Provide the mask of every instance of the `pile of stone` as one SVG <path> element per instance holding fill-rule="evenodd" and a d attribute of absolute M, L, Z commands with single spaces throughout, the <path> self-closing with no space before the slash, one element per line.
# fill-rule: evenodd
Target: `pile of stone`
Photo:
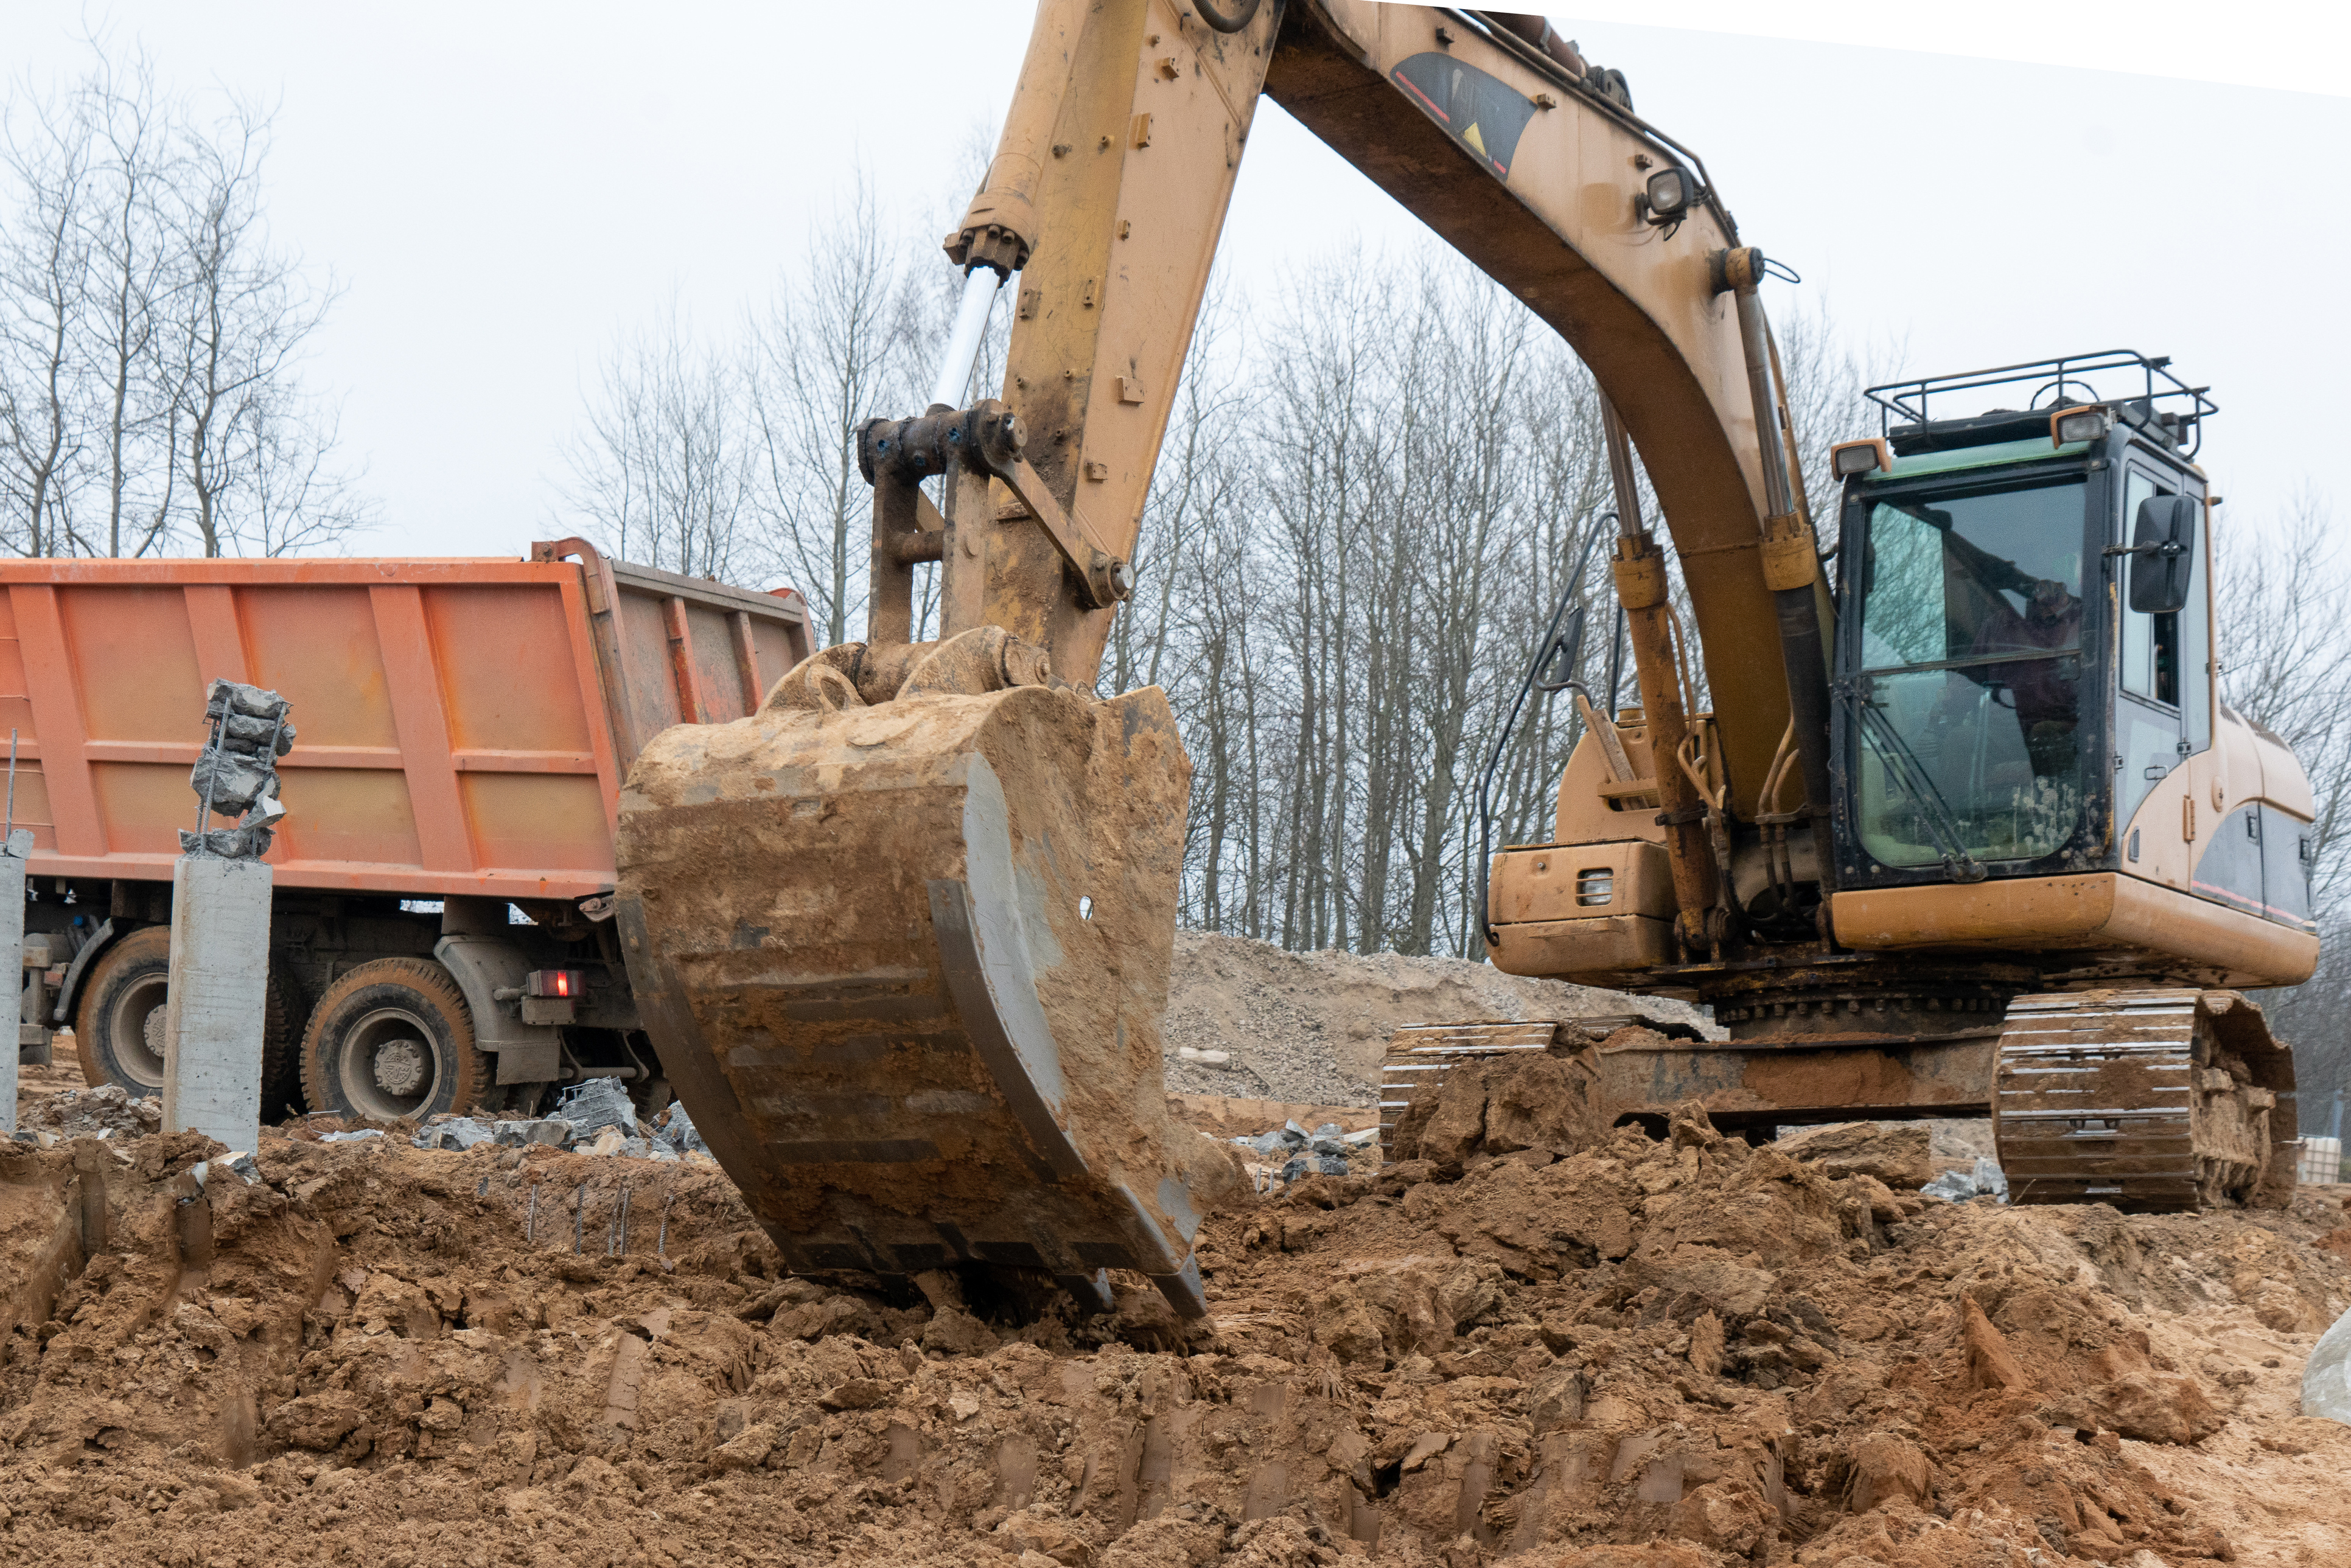
<path fill-rule="evenodd" d="M 1979 1156 L 1974 1163 L 1973 1171 L 1949 1170 L 1926 1184 L 1920 1189 L 1925 1195 L 1955 1202 L 1967 1202 L 1980 1197 L 1990 1197 L 2001 1205 L 2010 1202 L 2010 1188 L 1997 1159 Z"/>
<path fill-rule="evenodd" d="M 108 1083 L 94 1088 L 67 1091 L 33 1101 L 21 1108 L 17 1139 L 47 1145 L 78 1137 L 137 1138 L 160 1129 L 162 1119 L 161 1101 L 152 1096 L 135 1099 L 120 1085 Z"/>
<path fill-rule="evenodd" d="M 1344 1176 L 1351 1172 L 1350 1157 L 1360 1154 L 1379 1136 L 1376 1127 L 1348 1133 L 1336 1123 L 1323 1123 L 1310 1133 L 1293 1119 L 1260 1135 L 1232 1139 L 1236 1145 L 1253 1152 L 1267 1163 L 1280 1159 L 1280 1172 L 1270 1178 L 1285 1186 L 1306 1175 Z"/>
<path fill-rule="evenodd" d="M 485 1143 L 511 1148 L 542 1144 L 582 1154 L 674 1163 L 691 1156 L 709 1157 L 708 1150 L 683 1104 L 673 1104 L 649 1123 L 642 1121 L 625 1087 L 615 1078 L 592 1078 L 565 1092 L 547 1116 L 487 1122 L 474 1116 L 437 1115 L 421 1126 L 411 1141 L 419 1149 L 465 1150 Z"/>

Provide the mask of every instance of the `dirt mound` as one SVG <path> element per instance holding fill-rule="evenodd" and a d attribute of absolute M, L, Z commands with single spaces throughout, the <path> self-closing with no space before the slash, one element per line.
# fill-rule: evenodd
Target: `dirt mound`
<path fill-rule="evenodd" d="M 2351 1431 L 2294 1414 L 2302 1357 L 2351 1294 L 2339 1201 L 2305 1197 L 2288 1213 L 2128 1219 L 2106 1209 L 1949 1206 L 1723 1137 L 1690 1115 L 1661 1144 L 1624 1129 L 1562 1160 L 1543 1149 L 1323 1179 L 1211 1217 L 1200 1248 L 1213 1319 L 1186 1332 L 1134 1281 L 1104 1318 L 1030 1322 L 1011 1295 L 941 1304 L 874 1278 L 790 1279 L 720 1173 L 535 1148 L 425 1152 L 390 1138 L 331 1145 L 269 1133 L 248 1186 L 193 1135 L 0 1146 L 0 1561 L 131 1564 L 756 1563 L 1002 1568 L 1292 1568 L 1352 1561 L 1421 1568 L 1520 1561 L 1552 1568 L 1727 1568 L 1738 1563 L 1902 1568 L 2351 1561 L 2351 1508 L 2323 1482 L 2351 1460 Z"/>
<path fill-rule="evenodd" d="M 1396 1028 L 1413 1024 L 1577 1018 L 1635 1011 L 1696 1022 L 1700 1015 L 1684 1004 L 1504 974 L 1488 965 L 1450 958 L 1323 952 L 1295 953 L 1250 939 L 1179 930 L 1163 1034 L 1168 1089 L 1182 1092 L 1343 1105 L 1372 1104 L 1383 1051 Z M 1230 1065 L 1221 1070 L 1184 1061 L 1177 1053 L 1186 1049 L 1229 1052 Z"/>

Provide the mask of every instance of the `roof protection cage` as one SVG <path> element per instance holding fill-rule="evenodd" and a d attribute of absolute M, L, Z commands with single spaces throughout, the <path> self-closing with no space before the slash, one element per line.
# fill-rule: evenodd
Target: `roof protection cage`
<path fill-rule="evenodd" d="M 2187 407 L 2164 411 L 2183 437 L 2193 428 L 2196 444 L 2187 447 L 2190 458 L 2200 446 L 2200 420 L 2219 411 L 2208 395 L 2209 386 L 2190 386 L 2171 372 L 2169 357 L 2148 357 L 2134 350 L 2116 350 L 2019 363 L 1954 374 L 1921 378 L 1869 387 L 1865 393 L 1881 411 L 1881 435 L 1889 434 L 1897 415 L 1906 423 L 1930 423 L 1930 399 L 2011 385 L 2032 384 L 2026 410 L 2046 407 L 2053 410 L 2076 403 L 2103 403 L 2144 401 L 2150 420 L 2166 402 L 2186 401 Z M 2138 391 L 2112 397 L 2101 392 L 2088 378 L 2117 371 L 2138 384 Z M 1964 417 L 1987 411 L 1968 407 L 1946 413 L 1945 417 Z"/>

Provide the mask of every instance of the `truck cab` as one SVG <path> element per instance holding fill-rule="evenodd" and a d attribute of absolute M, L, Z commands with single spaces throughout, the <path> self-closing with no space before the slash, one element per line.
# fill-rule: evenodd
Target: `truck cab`
<path fill-rule="evenodd" d="M 2210 985 L 2278 985 L 2306 978 L 2316 958 L 2309 877 L 2314 845 L 2309 785 L 2283 743 L 2221 706 L 2217 696 L 2210 493 L 2196 455 L 2211 402 L 2158 359 L 2116 352 L 1872 388 L 1885 418 L 1880 436 L 1837 445 L 1832 462 L 1843 483 L 1832 713 L 1834 925 L 1838 941 L 1861 949 L 1940 946 L 2095 950 L 2120 974 L 2141 955 L 2171 954 L 2157 969 Z M 2028 392 L 2025 409 L 1930 418 L 1931 402 L 2011 385 Z"/>

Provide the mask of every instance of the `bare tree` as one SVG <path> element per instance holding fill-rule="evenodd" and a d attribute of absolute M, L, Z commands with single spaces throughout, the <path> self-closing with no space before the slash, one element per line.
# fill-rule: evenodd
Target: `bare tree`
<path fill-rule="evenodd" d="M 304 287 L 295 264 L 266 250 L 260 233 L 259 183 L 267 141 L 266 120 L 240 106 L 218 131 L 189 149 L 193 175 L 183 183 L 177 236 L 188 265 L 164 338 L 164 372 L 172 378 L 179 465 L 193 506 L 189 517 L 205 556 L 218 556 L 248 529 L 246 513 L 265 484 L 264 466 L 287 449 L 266 436 L 265 423 L 286 416 L 292 402 L 285 393 L 296 357 L 330 300 Z"/>
<path fill-rule="evenodd" d="M 725 577 L 755 554 L 744 536 L 753 516 L 754 428 L 738 355 L 696 342 L 674 302 L 665 325 L 633 337 L 607 361 L 583 430 L 568 453 L 574 477 L 567 497 L 613 553 L 688 575 Z"/>
<path fill-rule="evenodd" d="M 85 430 L 80 414 L 89 363 L 82 331 L 89 271 L 89 247 L 84 219 L 92 152 L 87 126 L 67 97 L 26 95 L 24 115 L 9 118 L 5 142 L 5 172 L 14 187 L 14 215 L 0 230 L 0 436 L 5 436 L 13 543 L 22 555 L 50 555 L 72 536 L 73 497 L 70 485 Z"/>
<path fill-rule="evenodd" d="M 334 420 L 299 382 L 300 355 L 334 298 L 267 241 L 262 203 L 269 116 L 243 103 L 208 119 L 191 99 L 163 92 L 143 54 L 120 59 L 96 39 L 90 73 L 66 91 L 22 91 L 8 121 L 0 187 L 0 457 L 6 464 L 0 528 L 21 554 L 140 555 L 190 542 L 207 554 L 330 546 L 371 515 L 333 453 Z"/>
<path fill-rule="evenodd" d="M 157 355 L 188 279 L 171 225 L 177 198 L 193 172 L 183 143 L 159 101 L 151 61 L 141 52 L 124 63 L 103 57 L 76 94 L 83 131 L 92 144 L 95 166 L 86 223 L 89 235 L 88 319 L 98 388 L 96 442 L 105 497 L 103 555 L 141 555 L 153 546 L 172 520 L 181 469 L 168 455 L 175 448 L 180 413 L 173 377 L 162 372 Z"/>
<path fill-rule="evenodd" d="M 2320 971 L 2307 983 L 2262 996 L 2278 1030 L 2296 1046 L 2307 1132 L 2325 1132 L 2318 1109 L 2351 1085 L 2351 564 L 2325 503 L 2307 489 L 2291 501 L 2283 518 L 2266 530 L 2219 529 L 2221 686 L 2224 702 L 2290 746 L 2308 777 L 2315 808 L 2312 894 L 2322 939 Z"/>
<path fill-rule="evenodd" d="M 862 633 L 852 611 L 863 598 L 871 498 L 855 460 L 855 428 L 868 417 L 917 413 L 918 353 L 935 335 L 920 332 L 921 313 L 908 248 L 884 219 L 872 184 L 861 176 L 849 204 L 811 241 L 806 276 L 785 282 L 748 333 L 747 390 L 768 547 L 775 561 L 807 598 L 830 645 Z"/>

